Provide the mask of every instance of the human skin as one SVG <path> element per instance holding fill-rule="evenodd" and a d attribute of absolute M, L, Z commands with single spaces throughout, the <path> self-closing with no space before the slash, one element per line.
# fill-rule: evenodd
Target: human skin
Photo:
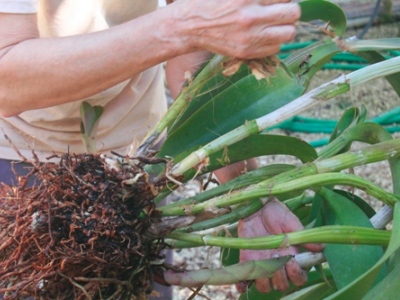
<path fill-rule="evenodd" d="M 276 199 L 271 199 L 262 209 L 246 219 L 240 220 L 238 226 L 238 236 L 249 238 L 279 234 L 296 231 L 304 229 L 302 224 L 284 204 Z M 274 273 L 273 278 L 263 278 L 255 280 L 256 287 L 260 292 L 267 293 L 273 289 L 279 291 L 283 291 L 289 288 L 289 282 L 292 281 L 294 285 L 299 286 L 304 285 L 307 280 L 307 275 L 306 271 L 302 270 L 296 261 L 292 258 L 284 267 Z M 242 250 L 240 253 L 240 261 L 256 260 L 273 258 L 288 255 L 294 256 L 300 252 L 298 247 L 291 246 L 272 250 Z M 303 247 L 309 251 L 318 252 L 322 251 L 324 247 L 320 244 L 304 244 Z M 247 284 L 242 282 L 235 285 L 240 293 L 246 292 Z"/>
<path fill-rule="evenodd" d="M 4 117 L 14 116 L 24 111 L 48 107 L 83 99 L 116 85 L 153 66 L 178 56 L 200 50 L 204 50 L 228 56 L 243 58 L 263 57 L 276 53 L 279 49 L 280 44 L 290 41 L 294 37 L 295 31 L 294 23 L 300 17 L 300 9 L 297 4 L 287 3 L 289 0 L 238 0 L 230 1 L 208 0 L 180 0 L 154 12 L 102 31 L 79 35 L 53 38 L 39 38 L 36 14 L 0 14 L 0 115 Z"/>

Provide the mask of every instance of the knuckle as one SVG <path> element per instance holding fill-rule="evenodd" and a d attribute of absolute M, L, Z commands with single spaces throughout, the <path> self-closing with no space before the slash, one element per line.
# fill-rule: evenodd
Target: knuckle
<path fill-rule="evenodd" d="M 292 15 L 292 17 L 294 21 L 298 21 L 300 19 L 301 15 L 301 9 L 299 5 L 297 4 L 293 4 L 293 8 L 290 11 Z"/>
<path fill-rule="evenodd" d="M 266 56 L 276 54 L 280 51 L 280 44 L 275 44 L 277 45 L 272 45 L 268 48 L 268 52 L 265 54 Z"/>
<path fill-rule="evenodd" d="M 284 35 L 284 41 L 282 42 L 288 42 L 294 39 L 296 34 L 296 30 L 295 26 L 288 25 L 286 29 L 286 33 Z"/>
<path fill-rule="evenodd" d="M 247 28 L 248 28 L 254 25 L 255 21 L 251 14 L 250 15 L 247 11 L 243 11 L 239 14 L 239 18 L 236 20 L 240 27 Z"/>
<path fill-rule="evenodd" d="M 237 40 L 235 51 L 235 56 L 239 58 L 248 58 L 251 54 L 251 48 L 252 50 L 251 43 L 251 38 L 248 37 L 248 36 L 244 36 Z"/>
<path fill-rule="evenodd" d="M 235 56 L 239 58 L 246 59 L 246 58 L 250 58 L 251 56 L 251 50 L 250 52 L 249 48 L 245 47 L 241 47 L 237 49 L 236 54 Z"/>

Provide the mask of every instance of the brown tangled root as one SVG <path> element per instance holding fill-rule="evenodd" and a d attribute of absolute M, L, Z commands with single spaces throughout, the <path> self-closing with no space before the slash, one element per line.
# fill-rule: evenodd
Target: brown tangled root
<path fill-rule="evenodd" d="M 21 177 L 19 185 L 11 187 L 4 185 L 0 187 L 0 294 L 6 299 L 15 299 L 32 296 L 38 299 L 131 299 L 140 298 L 152 290 L 154 268 L 163 263 L 159 252 L 165 248 L 162 238 L 155 241 L 141 239 L 142 235 L 150 225 L 160 220 L 152 200 L 165 183 L 151 181 L 140 165 L 126 165 L 118 170 L 107 167 L 104 159 L 97 155 L 81 154 L 83 155 L 64 155 L 58 163 L 35 164 L 32 172 L 41 183 L 32 188 L 25 188 L 25 178 Z"/>

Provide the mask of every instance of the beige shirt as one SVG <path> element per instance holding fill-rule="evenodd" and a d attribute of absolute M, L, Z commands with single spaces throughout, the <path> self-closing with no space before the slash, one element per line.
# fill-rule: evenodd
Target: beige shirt
<path fill-rule="evenodd" d="M 31 149 L 43 160 L 54 152 L 59 153 L 81 153 L 85 151 L 82 142 L 80 130 L 80 116 L 79 111 L 81 102 L 85 100 L 94 105 L 100 105 L 104 107 L 104 112 L 100 120 L 97 139 L 97 147 L 100 152 L 107 152 L 113 150 L 124 155 L 127 148 L 133 141 L 140 142 L 148 131 L 159 120 L 166 110 L 166 103 L 164 89 L 164 80 L 162 66 L 156 66 L 131 79 L 86 99 L 79 101 L 47 108 L 23 112 L 18 116 L 7 118 L 0 118 L 0 128 L 5 132 L 20 151 L 29 158 L 32 158 Z M 0 0 L 0 12 L 11 13 L 33 13 L 37 12 L 39 33 L 43 37 L 55 37 L 79 34 L 103 30 L 157 9 L 158 1 L 154 0 Z M 0 132 L 0 158 L 11 159 L 19 159 L 18 156 Z M 54 70 L 60 72 L 63 70 Z"/>

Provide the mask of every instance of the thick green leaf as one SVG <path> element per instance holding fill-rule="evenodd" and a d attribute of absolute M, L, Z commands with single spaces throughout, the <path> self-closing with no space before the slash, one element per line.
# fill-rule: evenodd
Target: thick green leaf
<path fill-rule="evenodd" d="M 331 135 L 330 140 L 331 141 L 332 141 L 342 134 L 345 130 L 356 125 L 357 124 L 362 123 L 365 121 L 367 112 L 364 106 L 360 109 L 356 107 L 352 107 L 348 109 L 343 113 Z"/>
<path fill-rule="evenodd" d="M 331 2 L 320 0 L 309 0 L 307 1 L 303 1 L 299 3 L 301 7 L 302 12 L 301 17 L 301 21 L 306 22 L 312 21 L 318 19 L 328 23 L 330 28 L 334 31 L 335 35 L 340 37 L 345 33 L 346 27 L 347 22 L 345 13 L 340 7 L 335 4 Z"/>
<path fill-rule="evenodd" d="M 304 206 L 292 212 L 299 218 L 299 219 L 303 225 L 304 226 L 306 226 L 308 223 L 309 218 L 311 209 L 311 206 Z"/>
<path fill-rule="evenodd" d="M 339 190 L 335 189 L 334 192 L 339 194 L 344 197 L 345 197 L 350 201 L 357 205 L 364 213 L 368 218 L 370 218 L 374 216 L 376 212 L 375 211 L 367 202 L 360 197 L 348 191 L 343 190 Z"/>
<path fill-rule="evenodd" d="M 240 261 L 239 260 L 240 249 L 236 249 L 222 248 L 221 251 L 221 257 L 222 265 L 224 266 L 228 266 L 236 264 Z"/>
<path fill-rule="evenodd" d="M 191 102 L 186 109 L 169 129 L 169 133 L 171 134 L 196 111 L 203 105 L 212 99 L 228 87 L 244 77 L 251 75 L 251 71 L 244 65 L 234 74 L 228 77 L 224 76 L 220 73 L 216 74 L 211 73 L 209 77 L 197 76 L 201 73 L 205 74 L 212 69 L 213 61 L 216 57 L 210 59 L 211 63 L 204 64 L 199 73 L 198 71 L 193 82 L 189 81 L 186 87 L 184 87 L 183 93 L 186 93 L 186 90 L 190 90 L 191 96 L 189 96 Z M 307 3 L 311 1 L 305 1 L 300 4 L 302 11 L 302 15 L 301 20 L 306 22 L 314 20 L 322 20 L 329 22 L 329 26 L 333 29 L 336 35 L 340 35 L 343 33 L 346 26 L 346 20 L 343 11 L 337 6 L 329 2 L 322 1 L 318 1 L 314 3 Z M 312 61 L 308 64 L 312 67 Z M 190 89 L 194 86 L 193 90 Z M 335 50 L 338 50 L 337 46 Z"/>
<path fill-rule="evenodd" d="M 357 299 L 361 299 L 365 295 L 367 291 L 364 287 L 367 286 L 371 286 L 375 280 L 385 262 L 397 251 L 400 249 L 400 239 L 398 238 L 400 235 L 400 204 L 396 203 L 394 210 L 394 216 L 392 233 L 390 242 L 386 251 L 379 261 L 369 270 L 350 284 L 329 297 L 327 299 L 336 299 L 340 300 Z"/>
<path fill-rule="evenodd" d="M 309 46 L 294 52 L 288 57 L 284 61 L 290 71 L 298 76 L 300 83 L 307 88 L 311 80 L 315 73 L 322 69 L 325 64 L 330 61 L 333 56 L 343 50 L 331 39 L 327 39 L 327 40 L 314 43 Z"/>
<path fill-rule="evenodd" d="M 178 154 L 197 146 L 204 145 L 227 132 L 243 124 L 248 120 L 254 119 L 267 114 L 273 111 L 301 95 L 304 91 L 304 88 L 298 84 L 296 77 L 290 74 L 282 64 L 277 69 L 277 73 L 268 80 L 258 80 L 252 75 L 247 76 L 234 83 L 210 100 L 199 109 L 178 128 L 171 134 L 167 138 L 160 150 L 158 156 L 170 156 L 174 157 Z"/>
<path fill-rule="evenodd" d="M 363 297 L 363 300 L 378 300 L 397 299 L 400 294 L 400 286 L 399 282 L 400 278 L 400 265 L 396 265 L 396 267 L 389 273 L 387 277 L 374 287 L 368 294 Z"/>
<path fill-rule="evenodd" d="M 344 152 L 344 149 L 348 149 L 352 143 L 352 142 L 357 141 L 366 143 L 370 144 L 374 144 L 391 139 L 393 138 L 386 129 L 380 125 L 373 123 L 361 123 L 349 128 L 348 128 L 339 136 L 319 152 L 319 158 L 327 158 L 342 152 Z"/>
<path fill-rule="evenodd" d="M 229 162 L 240 161 L 248 158 L 269 155 L 277 155 L 279 154 L 293 156 L 299 158 L 303 163 L 310 162 L 317 158 L 317 154 L 314 148 L 312 147 L 306 142 L 295 137 L 267 134 L 260 134 L 256 135 L 253 135 L 229 147 L 225 150 L 216 153 L 210 157 L 210 165 L 217 164 L 219 162 Z"/>
<path fill-rule="evenodd" d="M 228 87 L 244 77 L 250 75 L 250 72 L 244 63 L 238 71 L 229 77 L 225 76 L 220 73 L 215 74 L 211 73 L 207 78 L 200 78 L 200 82 L 196 79 L 189 83 L 188 86 L 197 86 L 196 88 L 190 91 L 190 95 L 187 97 L 191 98 L 188 106 L 183 113 L 182 113 L 168 130 L 168 133 L 171 134 L 185 122 L 192 114 L 209 101 L 225 90 Z M 202 69 L 207 72 L 208 63 Z M 182 94 L 185 95 L 187 87 L 184 87 Z M 214 63 L 211 60 L 210 64 Z"/>
<path fill-rule="evenodd" d="M 100 106 L 92 106 L 87 102 L 85 101 L 81 103 L 80 112 L 82 120 L 82 125 L 83 133 L 89 136 L 91 136 L 95 133 L 96 127 L 101 116 L 103 112 L 103 108 Z"/>
<path fill-rule="evenodd" d="M 351 245 L 327 244 L 324 251 L 337 287 L 341 289 L 355 280 L 370 269 L 383 255 L 383 251 L 381 247 L 364 245 Z M 370 223 L 369 219 L 361 209 L 351 201 L 339 194 L 326 188 L 323 188 L 318 192 L 323 196 L 322 209 L 325 225 L 352 225 L 373 228 L 372 224 Z M 369 289 L 371 286 L 365 286 L 364 289 Z"/>
<path fill-rule="evenodd" d="M 82 139 L 84 143 L 87 152 L 92 153 L 96 152 L 96 140 L 97 130 L 99 123 L 100 118 L 103 112 L 103 108 L 100 106 L 92 106 L 87 102 L 85 101 L 81 103 L 80 109 L 81 121 L 80 128 L 81 126 Z"/>

